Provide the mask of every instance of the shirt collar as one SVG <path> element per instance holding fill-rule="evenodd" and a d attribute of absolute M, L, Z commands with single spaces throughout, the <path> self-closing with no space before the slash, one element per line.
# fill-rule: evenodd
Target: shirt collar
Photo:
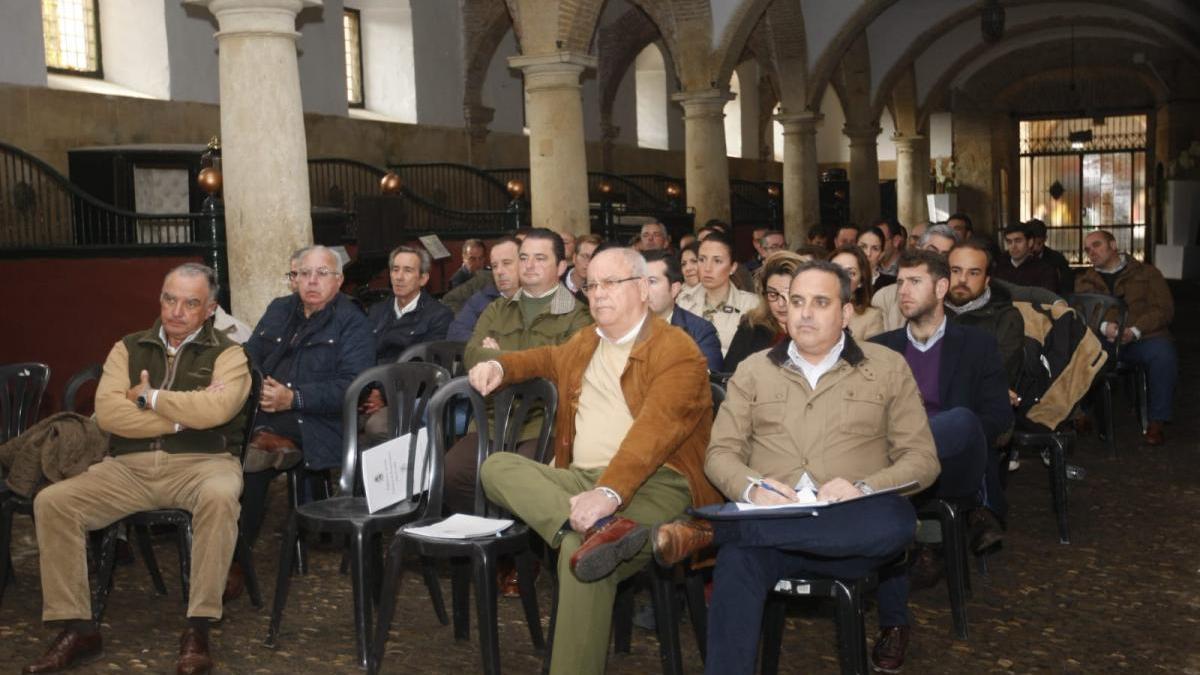
<path fill-rule="evenodd" d="M 635 339 L 642 328 L 649 314 L 648 311 L 637 324 L 628 332 L 619 338 L 614 340 L 608 337 L 599 326 L 595 328 L 597 335 L 603 340 L 615 345 L 622 345 L 630 342 Z"/>
<path fill-rule="evenodd" d="M 540 299 L 549 297 L 554 294 L 558 287 L 557 284 L 547 291 L 539 295 L 535 295 L 527 291 L 524 287 L 520 288 L 517 297 L 518 300 L 520 295 L 533 299 Z"/>
<path fill-rule="evenodd" d="M 421 295 L 419 291 L 411 301 L 404 306 L 400 307 L 398 298 L 394 298 L 393 303 L 394 312 L 397 319 L 401 318 L 405 315 L 415 310 Z"/>
<path fill-rule="evenodd" d="M 159 334 L 159 338 L 166 348 L 169 356 L 174 356 L 182 347 L 195 339 L 203 328 L 203 325 L 192 333 L 185 337 L 178 347 L 172 347 L 166 337 L 164 329 L 160 326 Z"/>
<path fill-rule="evenodd" d="M 943 315 L 943 319 L 939 326 L 929 338 L 923 342 L 919 341 L 912 333 L 912 324 L 908 323 L 906 327 L 906 333 L 910 344 L 916 349 L 921 352 L 926 352 L 938 343 L 945 334 L 947 325 L 947 319 Z"/>
<path fill-rule="evenodd" d="M 792 365 L 798 368 L 813 389 L 815 390 L 820 377 L 831 370 L 836 364 L 842 353 L 845 343 L 845 332 L 843 331 L 838 341 L 824 358 L 818 364 L 812 364 L 801 356 L 793 339 L 789 340 L 788 355 Z"/>
<path fill-rule="evenodd" d="M 1103 269 L 1097 266 L 1095 268 L 1099 273 L 1110 274 L 1115 274 L 1120 272 L 1127 265 L 1128 261 L 1126 254 L 1119 254 L 1119 261 L 1114 267 L 1107 269 Z"/>

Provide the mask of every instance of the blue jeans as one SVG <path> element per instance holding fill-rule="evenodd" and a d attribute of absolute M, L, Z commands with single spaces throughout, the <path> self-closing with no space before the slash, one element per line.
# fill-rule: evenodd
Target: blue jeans
<path fill-rule="evenodd" d="M 768 594 L 779 579 L 792 576 L 815 575 L 842 578 L 862 577 L 893 560 L 914 538 L 916 522 L 914 507 L 907 498 L 892 494 L 847 503 L 822 510 L 819 516 L 795 518 L 756 518 L 714 522 L 714 543 L 719 546 L 708 623 L 706 674 L 725 675 L 753 673 L 757 656 L 763 611 Z M 908 625 L 907 578 L 900 574 L 891 584 L 880 583 L 878 597 L 880 626 Z M 894 592 L 903 583 L 903 594 Z"/>
<path fill-rule="evenodd" d="M 1132 342 L 1121 347 L 1121 360 L 1140 365 L 1146 369 L 1149 400 L 1148 404 L 1149 416 L 1150 421 L 1165 422 L 1172 420 L 1173 397 L 1178 376 L 1178 355 L 1172 338 L 1168 336 L 1158 336 Z"/>

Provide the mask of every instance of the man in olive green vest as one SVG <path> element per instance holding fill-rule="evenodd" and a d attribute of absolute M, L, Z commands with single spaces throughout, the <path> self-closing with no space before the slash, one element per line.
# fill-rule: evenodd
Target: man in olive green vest
<path fill-rule="evenodd" d="M 43 658 L 25 667 L 24 673 L 56 672 L 101 655 L 102 644 L 98 625 L 93 621 L 84 543 L 88 531 L 100 529 L 130 514 L 158 508 L 180 508 L 192 513 L 193 539 L 187 626 L 179 645 L 178 674 L 209 673 L 213 664 L 208 652 L 208 625 L 222 616 L 222 595 L 237 536 L 242 473 L 239 460 L 245 421 L 242 413 L 252 383 L 244 350 L 212 327 L 212 316 L 216 309 L 217 281 L 211 268 L 188 262 L 167 273 L 160 298 L 161 316 L 150 329 L 132 334 L 117 342 L 109 353 L 96 391 L 95 408 L 98 425 L 111 435 L 111 455 L 85 473 L 43 489 L 34 501 L 43 593 L 43 621 L 62 623 L 62 630 Z"/>

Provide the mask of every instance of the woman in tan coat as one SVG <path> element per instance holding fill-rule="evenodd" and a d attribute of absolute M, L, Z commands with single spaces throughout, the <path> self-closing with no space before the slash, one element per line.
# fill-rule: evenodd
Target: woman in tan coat
<path fill-rule="evenodd" d="M 883 313 L 871 305 L 872 287 L 870 265 L 867 257 L 860 248 L 853 246 L 845 246 L 834 251 L 830 255 L 829 260 L 846 270 L 851 279 L 851 290 L 854 313 L 851 317 L 848 328 L 855 339 L 862 342 L 884 332 Z"/>

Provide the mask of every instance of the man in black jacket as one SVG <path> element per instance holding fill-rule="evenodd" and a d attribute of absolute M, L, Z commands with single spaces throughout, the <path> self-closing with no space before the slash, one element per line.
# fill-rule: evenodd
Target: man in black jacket
<path fill-rule="evenodd" d="M 985 241 L 973 237 L 956 245 L 949 255 L 950 285 L 945 301 L 948 317 L 952 323 L 978 328 L 994 337 L 998 343 L 1010 389 L 1015 391 L 1023 362 L 1024 324 L 1020 312 L 1013 306 L 1011 292 L 998 284 L 992 284 L 990 275 L 994 259 Z"/>

